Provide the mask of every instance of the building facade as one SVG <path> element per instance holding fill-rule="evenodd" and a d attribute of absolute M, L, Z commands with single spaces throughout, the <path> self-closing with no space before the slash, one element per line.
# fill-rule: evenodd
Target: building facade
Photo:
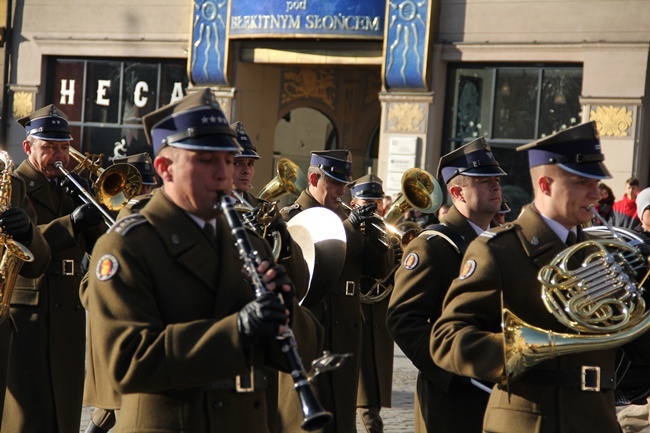
<path fill-rule="evenodd" d="M 352 150 L 355 178 L 371 170 L 384 179 L 387 192 L 400 192 L 401 173 L 415 165 L 435 174 L 439 156 L 478 136 L 485 136 L 499 160 L 512 174 L 503 180 L 505 194 L 516 209 L 531 198 L 525 158 L 514 150 L 517 146 L 580 122 L 597 120 L 607 163 L 615 178 L 608 182 L 620 199 L 627 177 L 639 177 L 642 187 L 650 185 L 650 136 L 647 105 L 650 50 L 650 2 L 639 0 L 566 1 L 500 0 L 355 0 L 323 2 L 296 0 L 265 2 L 242 0 L 144 0 L 140 2 L 95 0 L 75 1 L 7 0 L 10 20 L 3 106 L 7 107 L 2 126 L 3 145 L 17 162 L 24 158 L 21 147 L 25 132 L 14 120 L 45 104 L 54 103 L 69 115 L 76 147 L 85 152 L 103 153 L 105 165 L 114 157 L 148 150 L 140 122 L 141 116 L 179 98 L 196 87 L 211 86 L 231 121 L 242 121 L 262 157 L 257 166 L 257 191 L 274 176 L 275 161 L 286 156 L 306 170 L 310 151 L 344 147 Z"/>

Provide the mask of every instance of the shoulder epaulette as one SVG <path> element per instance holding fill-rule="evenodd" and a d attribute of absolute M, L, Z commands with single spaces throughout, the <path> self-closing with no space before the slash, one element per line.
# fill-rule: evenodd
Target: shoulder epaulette
<path fill-rule="evenodd" d="M 113 231 L 124 236 L 132 229 L 137 226 L 147 222 L 146 217 L 139 213 L 134 213 L 118 220 L 108 231 L 109 232 Z"/>
<path fill-rule="evenodd" d="M 283 207 L 280 212 L 283 213 L 288 213 L 294 210 L 300 209 L 300 204 L 296 203 L 294 203 L 294 204 Z"/>
<path fill-rule="evenodd" d="M 126 206 L 129 208 L 140 207 L 147 203 L 152 197 L 154 195 L 151 193 L 147 194 L 139 195 L 137 196 L 132 198 L 127 202 Z"/>
<path fill-rule="evenodd" d="M 478 236 L 483 240 L 487 242 L 493 239 L 502 234 L 510 231 L 514 229 L 515 225 L 511 223 L 507 223 L 500 226 L 488 229 Z"/>

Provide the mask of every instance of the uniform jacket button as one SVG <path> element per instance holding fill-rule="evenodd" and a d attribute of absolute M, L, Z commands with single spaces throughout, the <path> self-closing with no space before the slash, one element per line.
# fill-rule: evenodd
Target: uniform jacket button
<path fill-rule="evenodd" d="M 59 304 L 54 304 L 54 309 L 59 309 Z"/>
<path fill-rule="evenodd" d="M 222 408 L 223 408 L 223 402 L 221 401 L 217 401 L 213 403 L 212 406 L 214 410 L 218 410 Z"/>

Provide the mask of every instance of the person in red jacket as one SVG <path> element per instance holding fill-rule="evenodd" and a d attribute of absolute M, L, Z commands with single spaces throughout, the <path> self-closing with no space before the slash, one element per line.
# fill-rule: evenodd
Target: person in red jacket
<path fill-rule="evenodd" d="M 640 190 L 639 180 L 635 178 L 631 178 L 626 181 L 625 193 L 622 199 L 613 204 L 610 223 L 615 226 L 632 229 L 634 229 L 640 222 L 637 215 L 637 209 L 635 199 Z"/>

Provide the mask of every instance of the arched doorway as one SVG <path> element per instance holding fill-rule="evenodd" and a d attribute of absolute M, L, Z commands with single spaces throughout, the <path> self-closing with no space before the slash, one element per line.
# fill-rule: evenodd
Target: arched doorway
<path fill-rule="evenodd" d="M 334 125 L 328 117 L 318 110 L 311 108 L 301 107 L 290 111 L 280 118 L 276 125 L 274 143 L 274 172 L 279 158 L 288 158 L 299 166 L 306 176 L 309 165 L 311 152 L 330 149 L 336 149 L 338 145 L 338 134 Z M 292 195 L 286 195 L 281 198 L 279 206 L 291 203 L 296 199 Z"/>

